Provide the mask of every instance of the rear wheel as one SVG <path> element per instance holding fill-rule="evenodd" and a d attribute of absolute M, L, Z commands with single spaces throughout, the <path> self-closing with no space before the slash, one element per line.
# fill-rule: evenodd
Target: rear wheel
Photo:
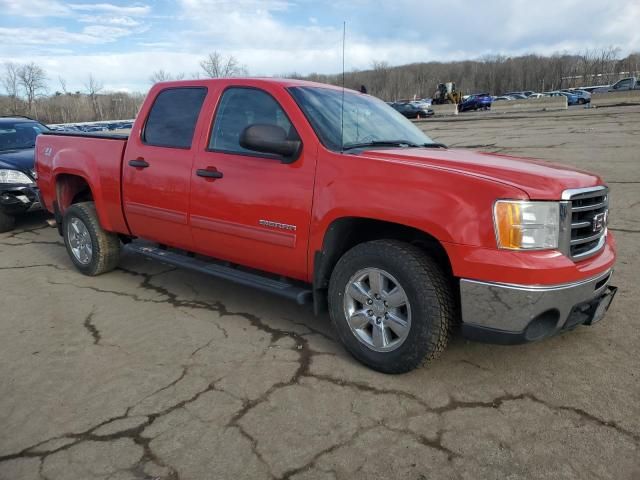
<path fill-rule="evenodd" d="M 373 369 L 387 373 L 401 373 L 409 371 L 438 356 L 444 349 L 448 341 L 450 326 L 454 320 L 455 305 L 447 277 L 433 260 L 416 247 L 403 242 L 388 240 L 381 240 L 360 244 L 349 251 L 340 259 L 332 274 L 329 291 L 329 305 L 331 317 L 340 338 L 347 349 L 355 358 Z"/>
<path fill-rule="evenodd" d="M 0 212 L 0 233 L 11 231 L 14 227 L 15 223 L 15 217 L 11 215 L 9 215 L 1 211 Z"/>
<path fill-rule="evenodd" d="M 71 260 L 79 271 L 88 276 L 95 276 L 113 270 L 118 264 L 120 253 L 120 241 L 117 235 L 103 230 L 99 223 L 94 203 L 89 201 L 72 205 L 65 211 L 62 228 L 65 245 Z"/>

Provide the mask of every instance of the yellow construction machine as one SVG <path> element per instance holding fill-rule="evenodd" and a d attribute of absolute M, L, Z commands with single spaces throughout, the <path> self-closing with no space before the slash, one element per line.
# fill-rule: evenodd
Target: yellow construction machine
<path fill-rule="evenodd" d="M 462 99 L 462 95 L 456 89 L 455 83 L 451 82 L 437 84 L 438 85 L 437 89 L 434 95 L 432 100 L 432 104 L 438 105 L 447 104 L 457 104 L 461 103 Z"/>

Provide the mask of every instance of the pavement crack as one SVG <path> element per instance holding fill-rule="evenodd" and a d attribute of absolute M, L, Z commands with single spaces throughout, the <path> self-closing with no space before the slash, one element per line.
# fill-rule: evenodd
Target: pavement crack
<path fill-rule="evenodd" d="M 91 335 L 93 338 L 93 344 L 98 345 L 101 340 L 101 334 L 100 332 L 93 322 L 93 318 L 95 313 L 95 307 L 86 317 L 83 323 L 83 325 Z"/>
<path fill-rule="evenodd" d="M 4 242 L 0 242 L 0 245 L 11 246 L 16 246 L 39 245 L 53 245 L 60 246 L 64 247 L 64 243 L 61 241 L 49 241 L 33 240 L 29 240 L 31 241 L 26 241 L 18 243 L 13 242 L 11 243 Z"/>
<path fill-rule="evenodd" d="M 252 452 L 261 463 L 266 467 L 270 477 L 274 479 L 278 478 L 272 473 L 271 467 L 264 457 L 259 451 L 257 447 L 258 443 L 256 439 L 247 432 L 240 424 L 235 424 L 228 428 L 233 428 L 237 429 L 242 436 L 250 442 Z"/>
<path fill-rule="evenodd" d="M 541 404 L 553 411 L 558 412 L 564 411 L 573 413 L 584 419 L 601 426 L 614 429 L 617 433 L 630 438 L 636 443 L 640 443 L 640 435 L 624 428 L 614 421 L 604 420 L 578 407 L 562 406 L 558 406 L 545 401 L 530 393 L 523 393 L 518 395 L 506 394 L 498 397 L 490 401 L 466 401 L 452 400 L 446 405 L 442 407 L 431 409 L 431 412 L 441 414 L 465 408 L 499 408 L 505 403 L 509 401 L 528 400 Z"/>
<path fill-rule="evenodd" d="M 339 379 L 328 375 L 318 374 L 308 374 L 307 377 L 326 382 L 343 387 L 350 387 L 366 393 L 383 394 L 395 395 L 415 402 L 424 407 L 428 411 L 433 410 L 423 399 L 409 392 L 401 390 L 375 387 L 363 382 Z"/>
<path fill-rule="evenodd" d="M 27 233 L 34 233 L 35 235 L 39 235 L 39 232 L 41 230 L 50 228 L 47 223 L 46 224 L 35 227 L 26 229 L 17 229 L 6 235 L 4 238 L 14 238 L 18 236 L 19 235 Z"/>
<path fill-rule="evenodd" d="M 492 370 L 479 364 L 466 359 L 463 359 L 458 362 L 462 363 L 467 364 L 484 371 L 491 372 Z"/>
<path fill-rule="evenodd" d="M 59 266 L 61 265 L 53 264 L 34 264 L 36 265 L 32 265 L 12 266 L 0 267 L 0 270 L 18 270 L 22 269 L 41 268 L 53 268 L 57 270 L 66 270 L 66 268 Z"/>
<path fill-rule="evenodd" d="M 188 374 L 189 368 L 188 366 L 184 366 L 180 375 L 175 379 L 166 385 L 156 390 L 142 399 L 138 403 L 138 404 L 147 399 L 161 392 L 165 391 L 174 386 L 185 378 L 186 375 Z"/>
<path fill-rule="evenodd" d="M 372 430 L 381 426 L 380 424 L 376 424 L 365 427 L 362 427 L 356 430 L 350 437 L 343 441 L 330 446 L 316 453 L 307 463 L 302 466 L 290 469 L 283 473 L 278 480 L 287 480 L 296 475 L 307 472 L 311 469 L 322 456 L 326 455 L 352 444 L 357 438 L 371 430 Z"/>
<path fill-rule="evenodd" d="M 407 429 L 403 429 L 392 427 L 386 425 L 383 427 L 390 431 L 401 434 L 408 435 L 412 437 L 421 444 L 428 447 L 439 451 L 447 455 L 448 461 L 452 461 L 455 458 L 461 457 L 461 455 L 451 450 L 443 445 L 442 444 L 443 431 L 439 430 L 435 439 L 431 440 L 425 436 Z"/>

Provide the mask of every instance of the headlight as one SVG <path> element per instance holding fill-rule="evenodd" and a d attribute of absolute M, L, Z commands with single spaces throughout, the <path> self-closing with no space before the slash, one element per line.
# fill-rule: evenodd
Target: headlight
<path fill-rule="evenodd" d="M 494 220 L 497 243 L 499 248 L 519 250 L 553 249 L 558 247 L 560 223 L 559 219 L 560 213 L 560 206 L 558 202 L 534 201 L 518 201 L 500 200 L 495 203 L 494 210 Z"/>
<path fill-rule="evenodd" d="M 33 180 L 31 179 L 25 174 L 19 171 L 13 170 L 0 169 L 0 183 L 15 184 L 32 184 Z"/>

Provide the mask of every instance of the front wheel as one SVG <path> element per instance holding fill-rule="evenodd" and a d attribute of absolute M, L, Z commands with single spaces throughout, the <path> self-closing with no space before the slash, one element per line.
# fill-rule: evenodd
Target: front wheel
<path fill-rule="evenodd" d="M 348 251 L 339 261 L 332 274 L 329 290 L 329 309 L 332 320 L 340 338 L 348 351 L 357 359 L 371 368 L 386 373 L 405 373 L 430 360 L 437 358 L 447 344 L 450 328 L 455 319 L 455 304 L 448 279 L 437 264 L 421 250 L 407 243 L 391 240 L 379 240 L 361 244 Z"/>
<path fill-rule="evenodd" d="M 64 213 L 62 228 L 65 245 L 69 255 L 76 268 L 82 273 L 89 276 L 95 276 L 113 270 L 118 264 L 120 253 L 120 241 L 117 235 L 106 231 L 100 226 L 95 207 L 94 202 L 85 202 L 72 205 Z"/>

